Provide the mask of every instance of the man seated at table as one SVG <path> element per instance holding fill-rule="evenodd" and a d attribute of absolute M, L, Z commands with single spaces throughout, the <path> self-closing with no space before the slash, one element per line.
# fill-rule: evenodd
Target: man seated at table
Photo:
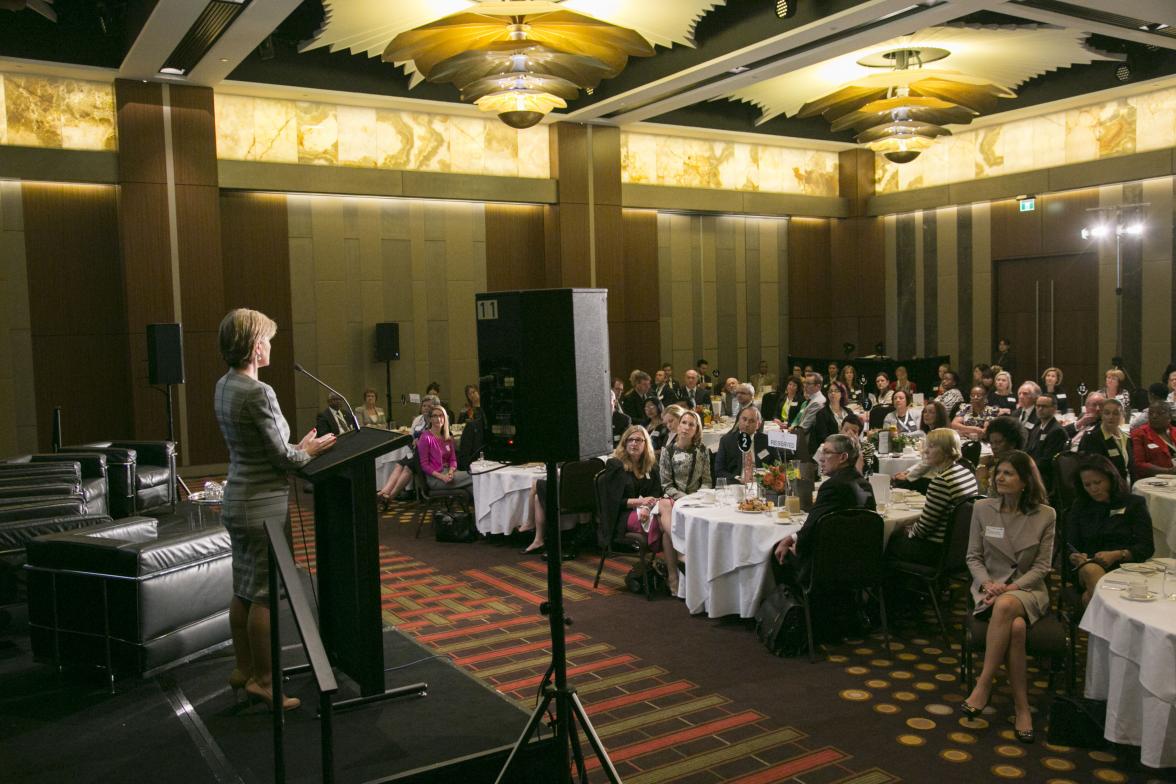
<path fill-rule="evenodd" d="M 823 379 L 821 375 L 810 371 L 804 375 L 802 387 L 805 399 L 802 403 L 794 424 L 790 426 L 781 425 L 781 429 L 790 430 L 797 433 L 798 437 L 807 439 L 807 447 L 810 454 L 815 454 L 819 444 L 813 442 L 812 436 L 818 413 L 828 402 L 821 390 L 823 385 Z"/>
<path fill-rule="evenodd" d="M 812 555 L 811 543 L 814 530 L 821 518 L 830 513 L 854 509 L 877 509 L 870 483 L 858 472 L 856 465 L 860 452 L 857 442 L 846 435 L 834 434 L 827 438 L 817 451 L 816 460 L 822 474 L 827 478 L 820 486 L 813 504 L 800 530 L 781 539 L 774 548 L 775 559 L 780 566 L 776 571 L 778 582 L 787 581 L 795 583 L 806 578 Z"/>
<path fill-rule="evenodd" d="M 612 413 L 611 420 L 614 447 L 620 443 L 621 436 L 632 423 L 629 416 L 619 409 L 617 395 L 612 391 L 611 398 Z"/>
<path fill-rule="evenodd" d="M 1023 427 L 1027 427 L 1030 423 L 1037 424 L 1036 402 L 1041 393 L 1040 386 L 1033 381 L 1026 381 L 1018 388 L 1017 397 L 1017 407 L 1012 413 Z"/>
<path fill-rule="evenodd" d="M 1099 427 L 1101 423 L 1101 407 L 1106 398 L 1101 392 L 1093 391 L 1085 398 L 1083 412 L 1078 419 L 1065 426 L 1066 433 L 1070 440 L 1070 450 L 1076 452 L 1082 437 L 1091 430 Z"/>
<path fill-rule="evenodd" d="M 741 383 L 736 386 L 735 393 L 735 397 L 731 405 L 731 416 L 737 418 L 742 410 L 748 407 L 754 407 L 754 387 L 749 383 Z"/>
<path fill-rule="evenodd" d="M 701 385 L 699 373 L 695 369 L 690 369 L 686 371 L 684 386 L 678 389 L 677 403 L 691 409 L 709 405 L 710 400 L 709 395 Z"/>
<path fill-rule="evenodd" d="M 1052 395 L 1040 394 L 1035 405 L 1038 423 L 1026 425 L 1027 434 L 1025 451 L 1032 457 L 1037 466 L 1048 494 L 1056 500 L 1056 493 L 1053 465 L 1055 456 L 1065 450 L 1068 445 L 1068 439 L 1064 429 L 1056 419 L 1057 405 L 1056 400 Z"/>
<path fill-rule="evenodd" d="M 661 370 L 664 376 L 664 380 L 660 386 L 655 386 L 655 392 L 663 404 L 663 408 L 678 402 L 682 393 L 682 387 L 673 376 L 673 364 L 668 362 L 663 364 Z"/>
<path fill-rule="evenodd" d="M 737 391 L 740 383 L 736 377 L 730 377 L 726 379 L 723 387 L 721 411 L 724 416 L 736 417 L 738 412 L 735 407 Z"/>
<path fill-rule="evenodd" d="M 761 432 L 762 417 L 758 409 L 752 405 L 741 410 L 735 426 L 720 439 L 716 457 L 715 478 L 742 483 L 749 470 L 754 473 L 754 468 L 761 466 L 764 458 L 769 456 L 769 452 L 766 433 Z M 751 439 L 751 448 L 745 453 L 740 446 L 740 434 L 748 435 Z"/>
<path fill-rule="evenodd" d="M 620 402 L 621 409 L 630 419 L 635 424 L 645 424 L 647 420 L 644 409 L 644 403 L 646 398 L 651 396 L 652 379 L 649 374 L 639 370 L 634 370 L 630 375 L 630 391 L 624 395 Z"/>
<path fill-rule="evenodd" d="M 777 380 L 776 375 L 768 372 L 768 364 L 766 360 L 761 360 L 758 367 L 758 372 L 752 375 L 750 381 L 753 386 L 757 391 L 769 387 L 775 388 L 777 384 Z"/>
<path fill-rule="evenodd" d="M 323 434 L 330 433 L 337 436 L 350 431 L 354 429 L 349 412 L 345 410 L 343 397 L 331 392 L 328 397 L 328 407 L 319 413 L 316 418 L 316 429 L 318 433 Z"/>
<path fill-rule="evenodd" d="M 711 394 L 710 371 L 708 361 L 703 358 L 699 358 L 696 363 L 696 371 L 699 377 L 699 385 L 706 395 L 708 401 Z"/>

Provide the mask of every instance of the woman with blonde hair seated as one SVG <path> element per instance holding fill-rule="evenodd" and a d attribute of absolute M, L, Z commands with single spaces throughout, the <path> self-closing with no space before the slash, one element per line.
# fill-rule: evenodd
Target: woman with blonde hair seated
<path fill-rule="evenodd" d="M 623 432 L 619 444 L 606 462 L 603 476 L 598 484 L 600 513 L 598 541 L 603 545 L 610 541 L 622 530 L 645 534 L 649 545 L 655 552 L 661 548 L 663 538 L 661 526 L 657 520 L 658 500 L 663 496 L 657 463 L 648 432 L 641 425 L 632 425 Z"/>
<path fill-rule="evenodd" d="M 1002 370 L 995 373 L 993 390 L 989 394 L 989 404 L 997 408 L 999 413 L 1004 414 L 1012 412 L 1017 406 L 1017 397 L 1012 388 L 1012 375 L 1006 371 Z"/>
<path fill-rule="evenodd" d="M 1115 399 L 1119 401 L 1122 407 L 1124 420 L 1129 419 L 1130 409 L 1130 392 L 1123 388 L 1126 377 L 1125 372 L 1117 368 L 1111 368 L 1106 371 L 1104 379 L 1104 386 L 1100 391 L 1108 400 Z"/>
<path fill-rule="evenodd" d="M 675 439 L 671 440 L 662 448 L 659 463 L 659 475 L 665 496 L 659 500 L 659 520 L 663 522 L 662 545 L 668 573 L 668 583 L 672 594 L 676 595 L 678 587 L 677 556 L 670 537 L 669 522 L 672 518 L 672 508 L 677 499 L 696 492 L 701 488 L 712 484 L 710 452 L 702 443 L 702 421 L 695 411 L 687 411 L 681 416 Z"/>

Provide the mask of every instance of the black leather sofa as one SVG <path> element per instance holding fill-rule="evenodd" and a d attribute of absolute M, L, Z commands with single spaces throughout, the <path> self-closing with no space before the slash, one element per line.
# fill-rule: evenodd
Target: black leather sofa
<path fill-rule="evenodd" d="M 98 453 L 106 456 L 109 480 L 109 506 L 112 517 L 117 518 L 146 513 L 168 507 L 173 512 L 178 501 L 176 487 L 176 456 L 175 443 L 168 441 L 103 441 L 63 448 L 66 453 Z"/>
<path fill-rule="evenodd" d="M 100 452 L 28 454 L 9 458 L 0 464 L 0 479 L 5 481 L 22 477 L 58 477 L 68 472 L 75 480 L 80 482 L 88 513 L 103 514 L 110 512 L 108 501 L 109 487 L 107 457 Z"/>
<path fill-rule="evenodd" d="M 28 543 L 28 591 L 30 636 L 34 655 L 61 665 L 95 665 L 104 668 L 112 683 L 117 673 L 149 674 L 229 643 L 228 607 L 232 593 L 232 567 L 228 532 L 220 525 L 194 529 L 182 523 L 164 527 L 153 519 L 136 517 L 82 530 L 41 536 Z"/>
<path fill-rule="evenodd" d="M 27 543 L 37 536 L 111 523 L 111 518 L 104 514 L 87 514 L 85 500 L 79 495 L 30 497 L 19 499 L 6 499 L 0 503 L 0 604 L 16 601 L 23 593 L 22 582 Z"/>

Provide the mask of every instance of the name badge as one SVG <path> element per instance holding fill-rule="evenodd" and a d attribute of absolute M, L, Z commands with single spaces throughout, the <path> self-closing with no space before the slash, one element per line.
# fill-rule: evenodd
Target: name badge
<path fill-rule="evenodd" d="M 1122 508 L 1112 510 L 1110 515 L 1121 515 L 1125 513 L 1126 507 L 1120 507 Z"/>
<path fill-rule="evenodd" d="M 1156 443 L 1152 443 L 1148 443 L 1146 448 L 1152 449 L 1156 449 L 1160 447 Z"/>
<path fill-rule="evenodd" d="M 757 457 L 762 460 L 769 456 L 768 450 L 764 449 L 757 452 Z"/>
<path fill-rule="evenodd" d="M 985 526 L 985 537 L 995 539 L 1004 539 L 1004 528 L 999 526 Z"/>
<path fill-rule="evenodd" d="M 1118 449 L 1114 448 L 1108 450 L 1108 456 L 1113 457 L 1119 457 L 1120 453 Z"/>
<path fill-rule="evenodd" d="M 1024 423 L 1024 426 L 1026 430 L 1032 430 L 1035 426 L 1033 422 L 1028 422 L 1028 421 Z"/>
<path fill-rule="evenodd" d="M 1055 395 L 1055 399 L 1060 400 L 1065 400 L 1068 396 L 1064 393 L 1060 393 Z"/>

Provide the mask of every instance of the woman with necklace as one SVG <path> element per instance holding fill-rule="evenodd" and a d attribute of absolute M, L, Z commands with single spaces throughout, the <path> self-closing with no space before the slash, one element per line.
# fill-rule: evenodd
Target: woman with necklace
<path fill-rule="evenodd" d="M 1032 457 L 1017 449 L 1003 456 L 996 465 L 994 481 L 997 496 L 975 502 L 966 562 L 973 577 L 971 591 L 976 619 L 988 621 L 983 668 L 971 693 L 959 708 L 969 718 L 977 718 L 989 703 L 996 671 L 1005 661 L 1015 709 L 1014 733 L 1021 743 L 1034 743 L 1033 721 L 1028 696 L 1026 643 L 1029 627 L 1048 612 L 1050 601 L 1046 582 L 1051 566 L 1055 534 L 1055 511 L 1046 504 L 1046 492 Z"/>
<path fill-rule="evenodd" d="M 698 414 L 692 411 L 685 411 L 680 418 L 675 439 L 667 443 L 661 451 L 658 474 L 662 482 L 664 497 L 659 500 L 659 519 L 664 527 L 661 542 L 668 574 L 667 581 L 672 595 L 677 595 L 678 583 L 677 555 L 670 536 L 669 523 L 672 519 L 673 504 L 681 497 L 695 493 L 701 488 L 712 484 L 710 452 L 702 443 L 702 424 Z"/>
<path fill-rule="evenodd" d="M 893 397 L 894 411 L 886 415 L 883 421 L 883 427 L 895 427 L 899 433 L 911 433 L 919 430 L 920 418 L 918 414 L 910 408 L 910 399 L 908 393 L 902 390 L 894 390 Z"/>
<path fill-rule="evenodd" d="M 364 389 L 364 402 L 359 411 L 360 423 L 362 427 L 372 427 L 386 430 L 388 422 L 385 411 L 377 406 L 377 393 L 373 388 Z"/>
<path fill-rule="evenodd" d="M 1109 458 L 1123 479 L 1130 484 L 1132 463 L 1129 438 L 1121 429 L 1124 413 L 1124 408 L 1118 399 L 1111 397 L 1103 401 L 1100 412 L 1100 426 L 1092 429 L 1082 437 L 1077 451 L 1081 453 L 1099 454 Z"/>

